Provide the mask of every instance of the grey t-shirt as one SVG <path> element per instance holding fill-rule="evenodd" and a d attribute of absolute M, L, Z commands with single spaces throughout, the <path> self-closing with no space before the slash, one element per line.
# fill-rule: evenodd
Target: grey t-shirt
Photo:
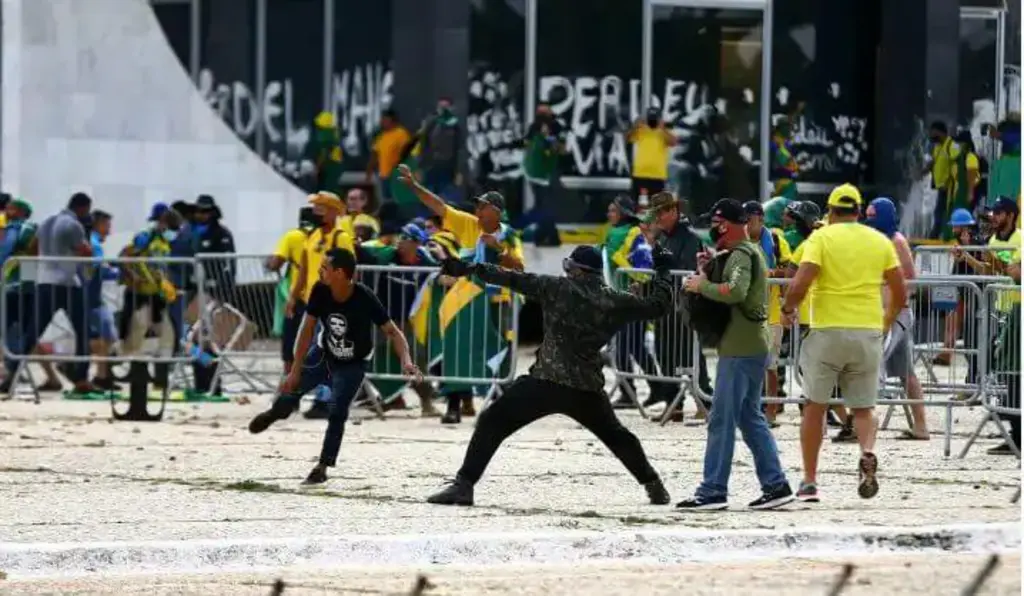
<path fill-rule="evenodd" d="M 37 235 L 40 257 L 77 257 L 76 248 L 86 241 L 85 230 L 74 213 L 69 210 L 65 210 L 44 220 L 38 229 Z M 79 263 L 73 262 L 44 262 L 39 263 L 36 283 L 70 286 L 80 286 L 77 274 Z"/>

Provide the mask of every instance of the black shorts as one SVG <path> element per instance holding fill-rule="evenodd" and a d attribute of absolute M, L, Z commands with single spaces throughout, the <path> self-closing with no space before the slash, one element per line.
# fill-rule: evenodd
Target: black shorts
<path fill-rule="evenodd" d="M 294 345 L 296 341 L 298 332 L 304 316 L 305 310 L 305 303 L 297 301 L 294 310 L 294 315 L 285 319 L 282 333 L 281 356 L 283 362 L 294 362 Z"/>
<path fill-rule="evenodd" d="M 649 200 L 655 194 L 664 190 L 667 182 L 664 180 L 645 178 L 637 178 L 635 177 L 631 179 L 631 190 L 632 198 L 639 203 L 639 198 L 641 189 L 645 190 Z"/>

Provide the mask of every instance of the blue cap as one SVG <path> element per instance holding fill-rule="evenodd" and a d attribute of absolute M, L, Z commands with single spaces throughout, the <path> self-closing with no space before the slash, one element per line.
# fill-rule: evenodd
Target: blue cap
<path fill-rule="evenodd" d="M 406 238 L 413 240 L 420 243 L 426 243 L 429 239 L 428 234 L 419 226 L 413 223 L 409 223 L 401 227 L 401 235 Z"/>
<path fill-rule="evenodd" d="M 149 218 L 147 219 L 150 221 L 154 221 L 158 220 L 161 216 L 169 210 L 168 204 L 162 202 L 158 202 L 152 206 Z"/>
<path fill-rule="evenodd" d="M 953 211 L 948 224 L 952 227 L 967 227 L 976 225 L 976 222 L 970 211 L 964 208 L 958 208 Z"/>

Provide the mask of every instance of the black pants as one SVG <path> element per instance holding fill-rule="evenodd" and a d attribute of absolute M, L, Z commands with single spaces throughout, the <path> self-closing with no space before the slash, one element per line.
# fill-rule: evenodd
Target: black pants
<path fill-rule="evenodd" d="M 536 224 L 535 237 L 535 245 L 540 246 L 561 246 L 559 235 L 552 210 L 556 200 L 560 195 L 557 176 L 547 185 L 531 183 L 531 188 L 535 203 L 529 218 Z"/>
<path fill-rule="evenodd" d="M 639 204 L 641 194 L 646 194 L 649 199 L 655 194 L 664 190 L 666 185 L 666 181 L 662 179 L 643 178 L 633 177 L 631 180 L 631 194 L 633 199 Z"/>
<path fill-rule="evenodd" d="M 492 457 L 504 440 L 518 430 L 543 417 L 553 414 L 561 414 L 569 417 L 585 427 L 607 446 L 641 485 L 657 479 L 657 474 L 650 464 L 637 437 L 622 425 L 615 415 L 608 397 L 603 393 L 583 391 L 527 375 L 519 378 L 509 386 L 503 395 L 493 402 L 479 417 L 462 466 L 458 473 L 459 478 L 474 484 L 479 481 Z"/>

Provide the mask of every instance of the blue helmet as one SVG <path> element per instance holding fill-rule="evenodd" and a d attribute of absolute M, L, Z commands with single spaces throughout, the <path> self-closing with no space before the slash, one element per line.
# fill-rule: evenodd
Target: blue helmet
<path fill-rule="evenodd" d="M 952 213 L 949 222 L 948 222 L 951 227 L 967 227 L 976 225 L 976 222 L 972 214 L 966 208 L 957 208 Z"/>

